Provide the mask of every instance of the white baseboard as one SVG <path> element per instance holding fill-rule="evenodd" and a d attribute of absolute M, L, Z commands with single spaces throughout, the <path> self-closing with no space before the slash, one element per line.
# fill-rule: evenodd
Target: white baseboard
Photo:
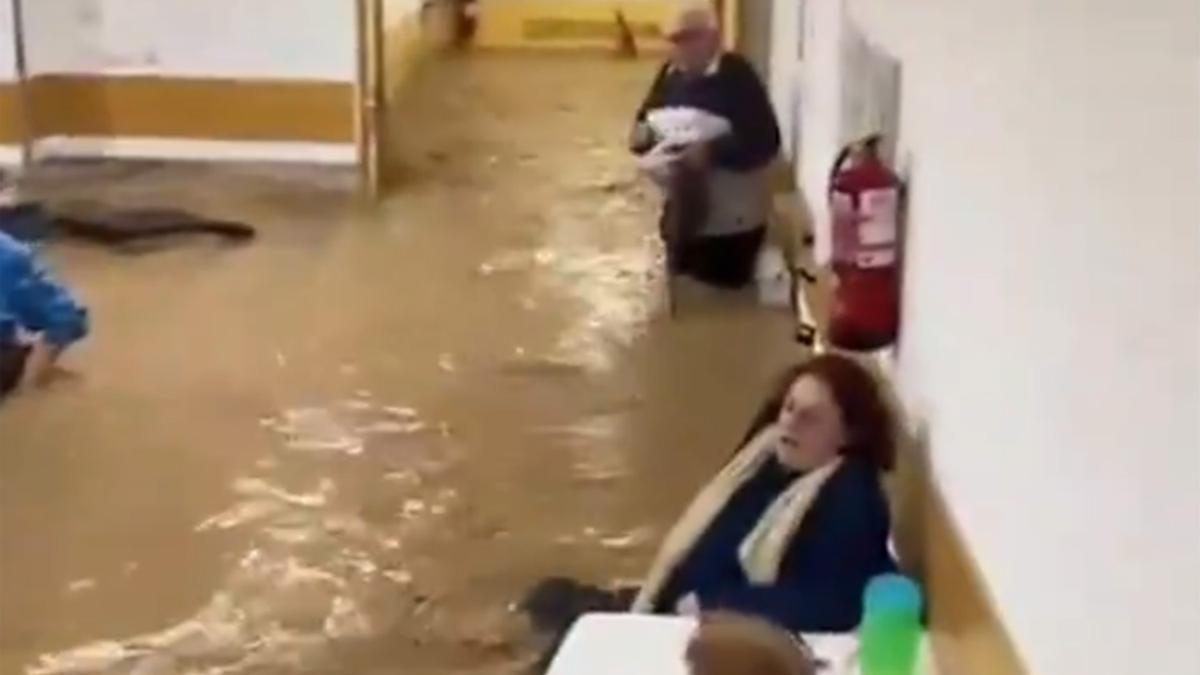
<path fill-rule="evenodd" d="M 58 157 L 69 158 L 159 159 L 189 161 L 272 162 L 353 165 L 357 162 L 357 149 L 354 144 L 286 142 L 221 141 L 160 138 L 57 137 L 38 140 L 34 155 L 38 159 Z"/>

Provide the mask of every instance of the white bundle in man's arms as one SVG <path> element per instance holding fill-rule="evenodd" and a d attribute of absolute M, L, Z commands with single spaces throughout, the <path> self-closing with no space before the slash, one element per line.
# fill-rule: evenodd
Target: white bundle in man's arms
<path fill-rule="evenodd" d="M 669 173 L 670 168 L 687 147 L 699 143 L 708 143 L 732 132 L 731 123 L 724 117 L 694 107 L 665 107 L 649 111 L 645 121 L 652 131 L 656 140 L 655 146 L 637 160 L 639 167 L 657 181 L 663 181 Z"/>

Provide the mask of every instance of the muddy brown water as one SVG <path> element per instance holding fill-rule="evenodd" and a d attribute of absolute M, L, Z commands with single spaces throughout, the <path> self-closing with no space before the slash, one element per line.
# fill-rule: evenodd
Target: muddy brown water
<path fill-rule="evenodd" d="M 26 183 L 26 190 L 53 200 L 86 197 L 127 205 L 170 205 L 255 223 L 262 235 L 252 246 L 227 248 L 202 239 L 179 240 L 150 250 L 114 251 L 67 243 L 53 245 L 47 255 L 92 306 L 95 335 L 68 359 L 74 376 L 0 406 L 0 673 L 164 674 L 515 672 L 535 645 L 511 605 L 537 578 L 558 573 L 598 582 L 638 577 L 664 529 L 692 492 L 731 450 L 773 371 L 799 354 L 787 315 L 760 308 L 750 299 L 685 286 L 678 318 L 666 317 L 653 223 L 657 196 L 637 179 L 622 149 L 628 121 L 654 65 L 576 58 L 497 57 L 442 64 L 423 74 L 390 123 L 398 188 L 376 212 L 358 208 L 348 189 L 352 175 L 301 167 L 110 164 L 51 166 Z"/>

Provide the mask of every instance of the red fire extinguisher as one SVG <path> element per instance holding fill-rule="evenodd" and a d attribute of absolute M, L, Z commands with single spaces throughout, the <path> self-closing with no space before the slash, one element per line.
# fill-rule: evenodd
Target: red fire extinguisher
<path fill-rule="evenodd" d="M 879 156 L 880 136 L 871 136 L 845 147 L 839 154 L 831 172 L 828 199 L 832 217 L 833 267 L 835 282 L 829 332 L 829 340 L 835 347 L 855 351 L 872 351 L 892 344 L 898 337 L 900 302 L 900 275 L 899 222 L 902 187 L 901 181 Z"/>

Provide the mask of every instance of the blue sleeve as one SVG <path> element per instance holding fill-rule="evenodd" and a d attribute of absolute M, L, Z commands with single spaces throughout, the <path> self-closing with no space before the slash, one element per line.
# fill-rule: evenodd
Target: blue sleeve
<path fill-rule="evenodd" d="M 86 336 L 88 329 L 88 315 L 86 310 L 63 285 L 56 281 L 51 275 L 37 260 L 32 250 L 24 246 L 10 246 L 5 251 L 6 258 L 4 274 L 8 277 L 9 296 L 7 302 L 10 311 L 23 329 L 42 334 L 46 342 L 57 347 L 64 348 Z"/>
<path fill-rule="evenodd" d="M 890 523 L 886 500 L 876 477 L 849 475 L 841 478 L 814 506 L 784 559 L 778 582 L 770 586 L 735 585 L 700 592 L 700 601 L 703 609 L 725 609 L 760 616 L 797 632 L 842 632 L 853 630 L 860 622 L 863 592 L 871 577 L 895 570 L 895 563 L 888 550 Z"/>

